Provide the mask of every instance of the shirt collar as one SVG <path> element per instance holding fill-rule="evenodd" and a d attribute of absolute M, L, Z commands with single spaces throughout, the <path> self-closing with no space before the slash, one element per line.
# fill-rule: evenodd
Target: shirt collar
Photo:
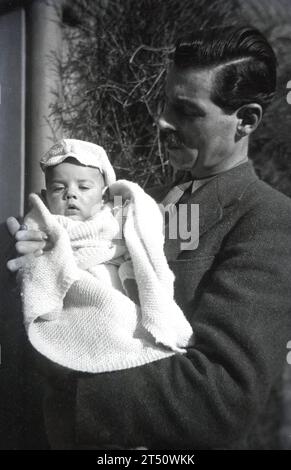
<path fill-rule="evenodd" d="M 165 206 L 169 204 L 176 204 L 185 192 L 190 186 L 192 183 L 191 195 L 200 188 L 219 175 L 220 174 L 216 174 L 206 178 L 198 179 L 191 180 L 177 185 L 172 188 L 164 198 L 161 203 Z M 247 162 L 249 157 L 247 156 L 238 163 L 232 167 L 230 169 L 238 166 Z"/>

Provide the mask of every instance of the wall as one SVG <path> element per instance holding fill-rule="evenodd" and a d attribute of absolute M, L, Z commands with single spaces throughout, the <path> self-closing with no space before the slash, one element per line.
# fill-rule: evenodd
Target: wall
<path fill-rule="evenodd" d="M 0 48 L 1 52 L 0 67 L 0 186 L 0 221 L 2 221 L 12 214 L 21 215 L 23 210 L 24 194 L 24 117 L 25 83 L 25 21 L 24 10 L 20 8 L 0 16 Z"/>

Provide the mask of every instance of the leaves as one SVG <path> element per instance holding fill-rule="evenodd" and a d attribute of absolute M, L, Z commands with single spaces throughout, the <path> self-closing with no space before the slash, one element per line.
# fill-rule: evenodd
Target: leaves
<path fill-rule="evenodd" d="M 286 86 L 288 81 L 291 80 L 291 29 L 290 25 L 291 21 L 291 3 L 287 0 L 278 0 L 274 2 L 263 0 L 259 3 L 254 0 L 248 0 L 243 3 L 244 7 L 244 12 L 253 25 L 261 29 L 267 37 L 275 51 L 278 62 L 278 83 L 275 97 L 266 114 L 261 125 L 252 138 L 250 150 L 250 156 L 254 160 L 255 166 L 258 172 L 263 179 L 276 188 L 287 195 L 291 196 L 291 106 L 286 102 L 287 91 Z"/>
<path fill-rule="evenodd" d="M 237 1 L 205 0 L 163 0 L 142 0 L 138 2 L 131 0 L 79 0 L 67 2 L 64 14 L 64 35 L 65 50 L 63 59 L 58 65 L 62 79 L 62 90 L 57 92 L 57 98 L 52 106 L 51 119 L 55 127 L 62 126 L 65 137 L 71 137 L 92 141 L 105 147 L 116 169 L 118 176 L 136 181 L 145 187 L 169 182 L 172 176 L 171 170 L 168 166 L 167 156 L 159 137 L 159 132 L 156 122 L 163 105 L 164 82 L 169 53 L 172 49 L 177 37 L 201 26 L 234 21 L 237 5 Z"/>
<path fill-rule="evenodd" d="M 55 59 L 62 83 L 61 89 L 55 91 L 57 98 L 51 108 L 51 124 L 56 127 L 62 126 L 64 136 L 89 140 L 104 146 L 107 151 L 119 177 L 136 181 L 145 187 L 169 183 L 172 176 L 156 122 L 163 106 L 164 83 L 169 54 L 177 37 L 202 26 L 234 23 L 244 19 L 263 31 L 275 49 L 278 59 L 278 88 L 276 96 L 265 116 L 263 122 L 251 139 L 250 154 L 260 175 L 271 184 L 291 196 L 290 130 L 291 107 L 286 100 L 286 84 L 291 78 L 291 30 L 290 26 L 291 4 L 290 0 L 277 0 L 273 2 L 266 0 L 226 0 L 163 0 L 98 0 L 69 0 L 63 10 L 64 52 L 62 60 Z"/>

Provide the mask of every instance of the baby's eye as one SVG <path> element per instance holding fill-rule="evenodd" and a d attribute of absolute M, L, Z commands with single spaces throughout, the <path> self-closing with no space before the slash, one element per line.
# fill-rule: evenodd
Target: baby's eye
<path fill-rule="evenodd" d="M 52 190 L 54 192 L 59 192 L 65 189 L 64 188 L 63 186 L 59 186 L 57 187 L 53 187 Z"/>
<path fill-rule="evenodd" d="M 87 190 L 92 189 L 90 187 L 85 185 L 82 185 L 78 187 L 82 190 Z"/>

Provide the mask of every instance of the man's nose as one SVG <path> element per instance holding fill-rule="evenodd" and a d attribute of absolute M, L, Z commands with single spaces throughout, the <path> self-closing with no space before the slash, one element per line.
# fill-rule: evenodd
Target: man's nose
<path fill-rule="evenodd" d="M 165 112 L 163 112 L 158 121 L 158 123 L 160 130 L 164 131 L 168 130 L 175 131 L 176 129 L 175 125 L 173 122 Z"/>

